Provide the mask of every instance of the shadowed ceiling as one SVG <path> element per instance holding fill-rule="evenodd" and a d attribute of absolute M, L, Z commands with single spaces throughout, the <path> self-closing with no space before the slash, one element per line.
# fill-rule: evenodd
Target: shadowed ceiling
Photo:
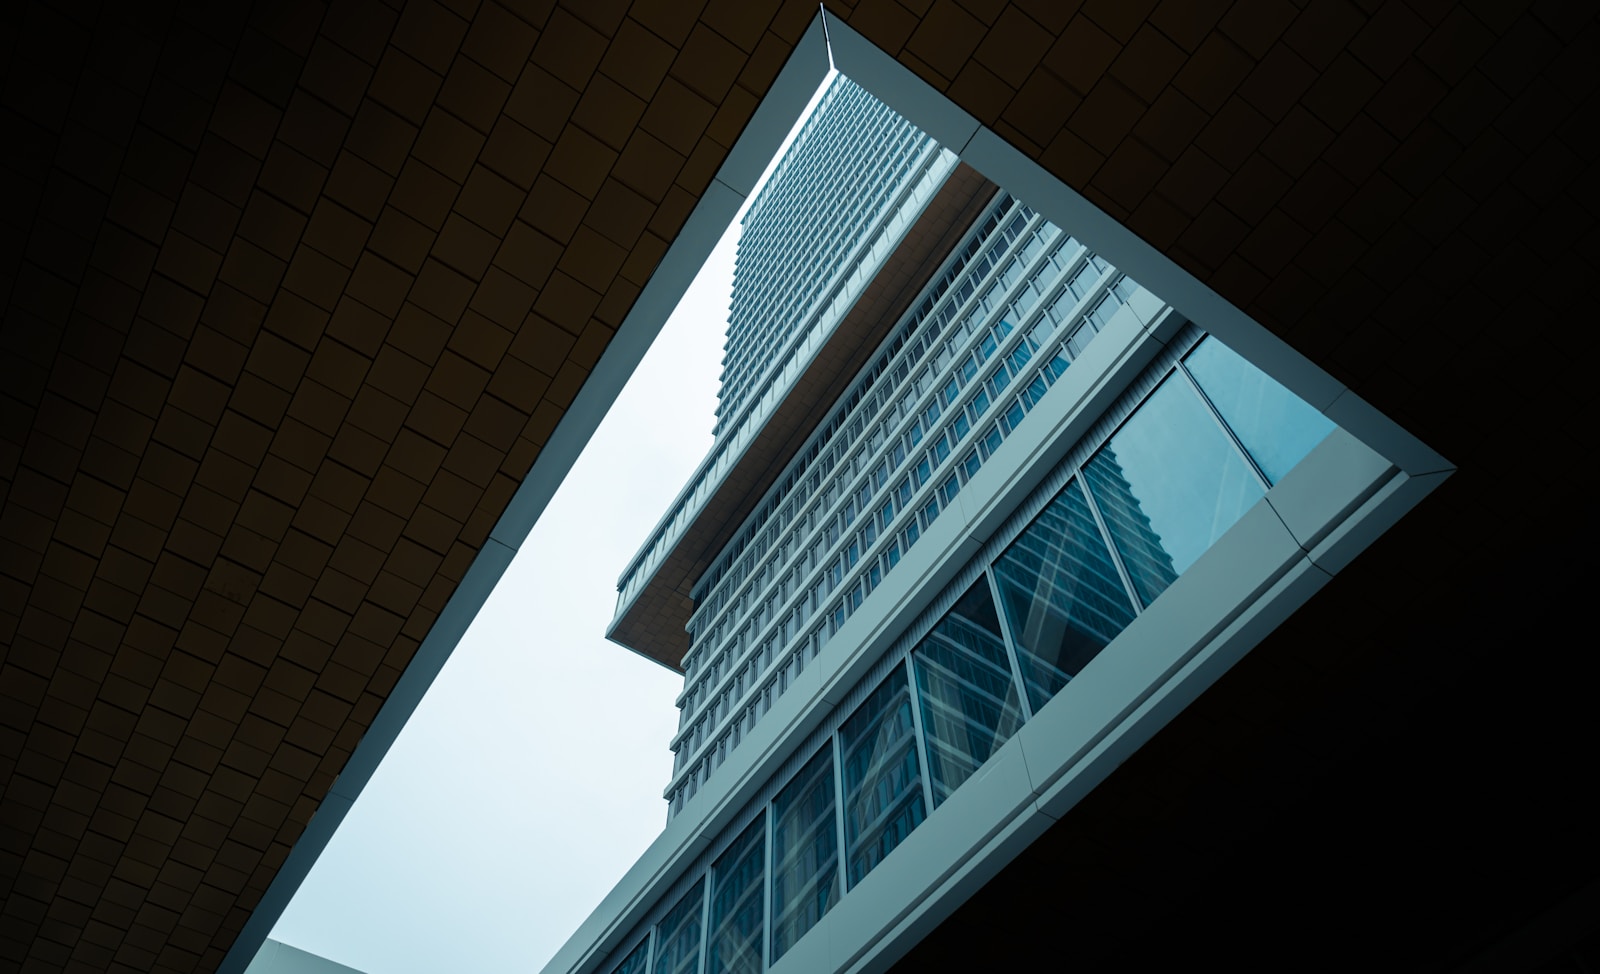
<path fill-rule="evenodd" d="M 0 19 L 4 65 L 0 299 L 0 780 L 0 964 L 27 970 L 216 970 L 817 11 L 808 2 L 362 2 L 138 4 L 10 4 Z M 1085 955 L 1124 960 L 1169 949 L 1224 955 L 1244 937 L 1208 885 L 1230 873 L 1251 881 L 1244 900 L 1310 943 L 1339 934 L 1352 957 L 1399 932 L 1398 958 L 1432 968 L 1487 948 L 1595 876 L 1594 798 L 1577 788 L 1596 739 L 1584 637 L 1567 637 L 1593 526 L 1574 465 L 1588 434 L 1587 287 L 1596 280 L 1595 24 L 1586 4 L 1433 2 L 833 0 L 825 8 L 1458 465 L 1460 473 L 1181 718 L 925 946 L 948 951 L 1056 918 L 1028 891 L 1056 882 L 1078 891 L 1051 903 L 1084 919 Z M 1353 937 L 1333 887 L 1360 877 L 1376 893 Z M 1196 823 L 1228 823 L 1201 852 L 1175 839 Z"/>

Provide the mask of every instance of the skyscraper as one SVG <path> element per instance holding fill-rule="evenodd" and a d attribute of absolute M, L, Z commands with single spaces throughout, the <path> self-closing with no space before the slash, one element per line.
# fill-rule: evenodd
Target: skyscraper
<path fill-rule="evenodd" d="M 592 921 L 554 970 L 692 972 L 844 969 L 888 963 L 1028 841 L 1048 799 L 1060 804 L 1094 785 L 1091 751 L 1138 739 L 1139 712 L 1195 676 L 1180 674 L 1227 643 L 1221 626 L 1259 611 L 1289 562 L 1247 566 L 1273 547 L 1255 533 L 1285 529 L 1264 500 L 1305 457 L 1366 472 L 1370 480 L 1340 488 L 1363 494 L 1394 472 L 1325 418 L 1018 198 L 958 167 L 953 156 L 848 80 L 837 78 L 744 218 L 714 447 L 620 579 L 613 639 L 684 671 L 665 834 Z M 1227 536 L 1228 581 L 1245 584 L 1233 604 L 1192 593 L 1157 601 Z M 1278 491 L 1286 510 L 1328 501 L 1316 476 Z"/>

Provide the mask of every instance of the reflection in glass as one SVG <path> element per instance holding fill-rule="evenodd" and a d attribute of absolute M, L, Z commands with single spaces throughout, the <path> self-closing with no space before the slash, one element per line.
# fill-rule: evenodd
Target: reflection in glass
<path fill-rule="evenodd" d="M 1085 468 L 1085 478 L 1141 599 L 1148 605 L 1266 492 L 1263 484 L 1188 382 L 1176 373 L 1165 380 Z"/>
<path fill-rule="evenodd" d="M 758 974 L 762 969 L 763 905 L 765 842 L 765 816 L 760 815 L 713 865 L 707 965 L 707 974 Z"/>
<path fill-rule="evenodd" d="M 903 666 L 897 667 L 842 726 L 839 734 L 844 795 L 846 852 L 849 884 L 852 888 L 909 834 L 927 816 L 914 733 L 908 680 Z"/>
<path fill-rule="evenodd" d="M 1152 528 L 1138 498 L 1134 496 L 1114 450 L 1107 445 L 1084 470 L 1085 481 L 1089 485 L 1109 531 L 1114 539 L 1124 564 L 1146 605 L 1178 577 L 1170 555 L 1163 546 L 1162 539 Z"/>
<path fill-rule="evenodd" d="M 1271 484 L 1275 484 L 1334 429 L 1333 422 L 1214 338 L 1207 337 L 1186 358 L 1184 364 Z"/>
<path fill-rule="evenodd" d="M 1023 718 L 994 603 L 985 576 L 980 578 L 913 651 L 935 808 L 975 772 L 1021 725 Z"/>
<path fill-rule="evenodd" d="M 992 566 L 1002 605 L 1017 650 L 1019 667 L 1034 711 L 1043 706 L 1133 619 L 1134 611 L 1103 537 L 1096 524 L 1076 479 L 1064 488 Z"/>
<path fill-rule="evenodd" d="M 648 959 L 649 938 L 646 937 L 611 974 L 646 974 Z"/>
<path fill-rule="evenodd" d="M 772 959 L 774 963 L 833 906 L 839 897 L 835 787 L 831 747 L 824 747 L 773 800 L 773 928 Z"/>
<path fill-rule="evenodd" d="M 657 951 L 652 974 L 698 974 L 701 928 L 701 914 L 704 880 L 698 882 L 660 922 L 656 929 Z"/>

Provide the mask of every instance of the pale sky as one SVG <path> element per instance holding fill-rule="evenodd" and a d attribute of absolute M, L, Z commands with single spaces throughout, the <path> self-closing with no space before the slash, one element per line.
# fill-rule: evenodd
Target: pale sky
<path fill-rule="evenodd" d="M 439 970 L 536 972 L 540 970 L 662 830 L 667 812 L 661 793 L 669 777 L 681 676 L 603 639 L 614 609 L 616 579 L 709 449 L 738 227 L 736 218 L 681 302 L 269 936 L 371 974 L 430 974 Z"/>

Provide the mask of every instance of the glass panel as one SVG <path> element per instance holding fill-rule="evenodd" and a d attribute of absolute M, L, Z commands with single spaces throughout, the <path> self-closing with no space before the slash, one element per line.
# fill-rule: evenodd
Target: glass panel
<path fill-rule="evenodd" d="M 824 748 L 774 799 L 772 810 L 774 824 L 773 847 L 772 961 L 776 961 L 833 906 L 839 897 L 835 784 L 831 748 Z"/>
<path fill-rule="evenodd" d="M 1104 539 L 1093 518 L 1080 486 L 1075 479 L 1062 490 L 995 562 L 992 568 L 1031 705 L 1036 712 L 1132 621 L 1135 613 Z"/>
<path fill-rule="evenodd" d="M 1335 428 L 1333 422 L 1214 338 L 1207 337 L 1187 357 L 1184 363 L 1225 421 L 1272 484 L 1276 483 Z"/>
<path fill-rule="evenodd" d="M 704 880 L 698 882 L 658 924 L 656 935 L 658 947 L 653 970 L 654 974 L 698 974 L 701 933 L 701 914 Z"/>
<path fill-rule="evenodd" d="M 986 576 L 982 576 L 913 651 L 935 808 L 977 770 L 1013 734 L 1023 721 L 1018 695 Z"/>
<path fill-rule="evenodd" d="M 840 728 L 845 814 L 845 836 L 849 886 L 853 887 L 909 834 L 927 816 L 912 718 L 909 686 L 904 667 L 897 667 Z"/>
<path fill-rule="evenodd" d="M 612 973 L 615 974 L 645 974 L 647 969 L 649 940 L 647 936 Z"/>
<path fill-rule="evenodd" d="M 713 865 L 707 968 L 708 974 L 759 974 L 763 967 L 762 951 L 764 910 L 762 902 L 765 858 L 765 814 L 759 816 Z"/>
<path fill-rule="evenodd" d="M 1085 468 L 1085 477 L 1141 600 L 1148 605 L 1264 494 L 1265 488 L 1186 380 L 1170 375 Z"/>

